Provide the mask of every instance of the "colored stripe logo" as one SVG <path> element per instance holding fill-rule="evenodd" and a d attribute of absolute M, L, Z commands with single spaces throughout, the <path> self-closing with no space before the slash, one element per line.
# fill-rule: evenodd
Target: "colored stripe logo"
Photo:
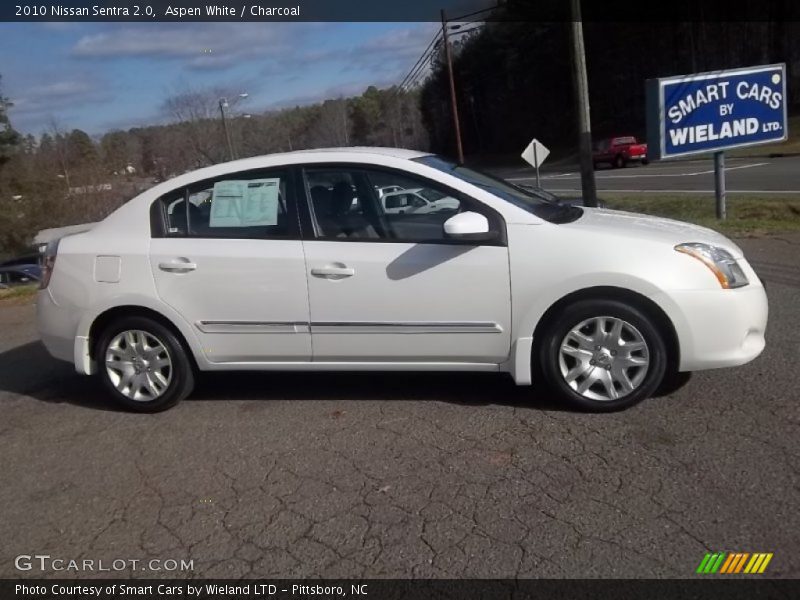
<path fill-rule="evenodd" d="M 760 574 L 764 573 L 773 556 L 773 553 L 748 553 L 734 552 L 730 553 L 720 552 L 715 553 L 707 553 L 697 568 L 696 573 L 701 574 Z"/>

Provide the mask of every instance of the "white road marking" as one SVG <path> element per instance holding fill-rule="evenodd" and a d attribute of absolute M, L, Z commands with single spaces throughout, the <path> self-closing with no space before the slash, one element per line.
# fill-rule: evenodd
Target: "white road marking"
<path fill-rule="evenodd" d="M 680 194 L 703 193 L 715 193 L 715 189 L 619 189 L 598 189 L 597 192 L 620 193 L 675 193 Z M 732 190 L 728 189 L 725 194 L 800 194 L 800 190 Z M 581 188 L 547 188 L 547 191 L 556 194 L 563 192 L 582 192 Z"/>
<path fill-rule="evenodd" d="M 607 175 L 602 172 L 596 172 L 596 179 L 626 179 L 649 178 L 682 177 L 713 174 L 714 170 L 707 170 L 692 172 L 670 173 L 641 173 L 624 175 L 620 174 L 616 175 Z M 580 175 L 575 173 L 564 173 L 560 174 L 543 176 L 542 179 L 580 179 Z M 730 167 L 726 167 L 725 172 L 762 166 L 770 163 L 754 163 L 750 164 Z M 509 178 L 508 181 L 528 181 L 532 178 L 526 177 L 524 178 Z"/>

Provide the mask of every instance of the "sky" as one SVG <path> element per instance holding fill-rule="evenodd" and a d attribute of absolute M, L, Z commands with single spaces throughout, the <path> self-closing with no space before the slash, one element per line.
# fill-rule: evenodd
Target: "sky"
<path fill-rule="evenodd" d="M 308 23 L 302 22 L 216 23 L 69 23 L 0 23 L 0 92 L 14 103 L 8 114 L 14 128 L 24 133 L 42 134 L 55 121 L 61 130 L 82 129 L 95 136 L 112 130 L 165 122 L 170 119 L 162 107 L 166 97 L 189 90 L 218 87 L 250 95 L 237 106 L 237 110 L 256 114 L 267 110 L 311 103 L 324 99 L 361 94 L 370 84 L 382 87 L 399 83 L 437 32 L 437 23 Z"/>

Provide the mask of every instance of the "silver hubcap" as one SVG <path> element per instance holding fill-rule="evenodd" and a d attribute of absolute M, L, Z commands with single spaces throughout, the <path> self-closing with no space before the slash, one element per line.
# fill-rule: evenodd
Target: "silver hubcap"
<path fill-rule="evenodd" d="M 119 392 L 132 400 L 145 402 L 154 400 L 163 394 L 170 384 L 173 370 L 170 355 L 164 344 L 156 337 L 149 332 L 138 330 L 128 330 L 120 333 L 113 338 L 108 346 L 105 361 L 108 377 Z"/>
<path fill-rule="evenodd" d="M 569 331 L 561 342 L 559 354 L 559 368 L 565 382 L 575 391 L 588 399 L 603 401 L 616 400 L 629 394 L 641 384 L 647 374 L 649 363 L 649 350 L 642 334 L 631 324 L 619 318 L 604 316 L 587 319 Z"/>

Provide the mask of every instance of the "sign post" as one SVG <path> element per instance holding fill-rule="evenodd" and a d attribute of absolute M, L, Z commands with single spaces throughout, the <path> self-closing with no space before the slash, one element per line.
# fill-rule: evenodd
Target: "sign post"
<path fill-rule="evenodd" d="M 535 168 L 536 176 L 536 186 L 541 187 L 540 182 L 539 167 L 546 159 L 549 154 L 549 149 L 535 138 L 534 138 L 525 149 L 520 156 Z"/>
<path fill-rule="evenodd" d="M 777 64 L 647 80 L 647 110 L 648 160 L 677 158 L 713 153 L 717 219 L 726 218 L 726 203 L 724 161 L 724 150 L 785 141 L 788 135 L 786 88 L 786 65 Z"/>
<path fill-rule="evenodd" d="M 721 151 L 714 153 L 715 198 L 716 202 L 716 217 L 721 220 L 725 220 L 727 215 L 725 181 L 725 175 L 724 170 L 725 161 L 724 152 Z"/>

